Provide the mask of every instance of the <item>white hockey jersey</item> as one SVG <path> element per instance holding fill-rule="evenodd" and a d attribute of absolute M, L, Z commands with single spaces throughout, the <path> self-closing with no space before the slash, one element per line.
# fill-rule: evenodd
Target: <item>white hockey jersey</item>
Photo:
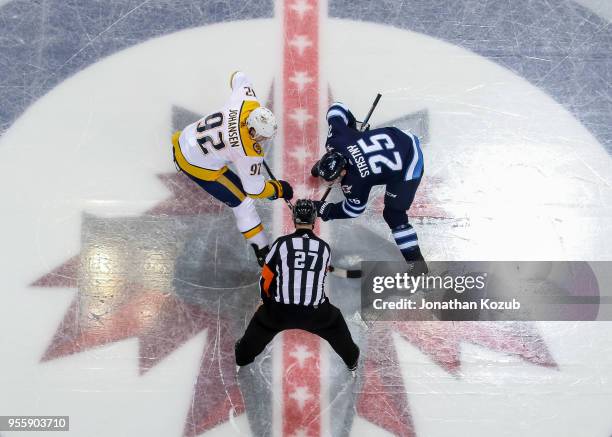
<path fill-rule="evenodd" d="M 256 198 L 272 196 L 275 192 L 274 184 L 266 181 L 261 173 L 261 166 L 264 156 L 262 147 L 249 136 L 246 120 L 252 110 L 260 106 L 249 78 L 243 72 L 235 72 L 230 79 L 232 93 L 222 109 L 206 116 L 184 128 L 179 135 L 178 131 L 173 138 L 175 161 L 182 170 L 198 179 L 213 181 L 220 177 L 228 169 L 227 165 L 233 162 L 247 195 Z"/>

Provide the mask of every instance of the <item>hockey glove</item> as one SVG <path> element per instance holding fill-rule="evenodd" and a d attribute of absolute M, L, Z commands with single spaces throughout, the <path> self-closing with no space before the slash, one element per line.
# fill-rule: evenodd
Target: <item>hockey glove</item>
<path fill-rule="evenodd" d="M 283 198 L 289 200 L 291 200 L 293 196 L 293 190 L 290 184 L 283 180 L 272 180 L 268 182 L 270 182 L 273 186 L 275 190 L 275 194 L 268 199 L 271 200 L 275 200 L 279 198 Z"/>
<path fill-rule="evenodd" d="M 323 201 L 313 201 L 314 204 L 317 211 L 317 216 L 321 218 L 324 222 L 330 219 L 328 218 L 331 208 L 331 204 L 327 202 Z"/>
<path fill-rule="evenodd" d="M 282 188 L 282 190 L 279 196 L 280 197 L 285 199 L 290 200 L 293 198 L 293 190 L 291 186 L 288 182 L 283 180 L 279 180 L 279 182 Z"/>

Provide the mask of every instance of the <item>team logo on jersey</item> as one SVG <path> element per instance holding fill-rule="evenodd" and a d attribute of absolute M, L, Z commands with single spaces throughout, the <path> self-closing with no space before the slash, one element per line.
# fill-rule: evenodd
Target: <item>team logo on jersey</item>
<path fill-rule="evenodd" d="M 257 153 L 255 154 L 261 155 L 263 152 L 263 150 L 261 146 L 258 142 L 255 142 L 253 145 L 253 150 Z"/>
<path fill-rule="evenodd" d="M 341 187 L 342 191 L 346 194 L 350 194 L 352 189 L 352 185 L 341 185 Z"/>

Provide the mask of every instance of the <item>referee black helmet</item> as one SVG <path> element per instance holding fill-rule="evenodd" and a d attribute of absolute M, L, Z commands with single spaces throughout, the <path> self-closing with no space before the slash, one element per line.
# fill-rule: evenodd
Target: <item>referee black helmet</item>
<path fill-rule="evenodd" d="M 293 220 L 295 224 L 308 225 L 313 225 L 317 217 L 317 211 L 315 205 L 313 201 L 308 199 L 300 199 L 294 204 L 293 211 Z"/>

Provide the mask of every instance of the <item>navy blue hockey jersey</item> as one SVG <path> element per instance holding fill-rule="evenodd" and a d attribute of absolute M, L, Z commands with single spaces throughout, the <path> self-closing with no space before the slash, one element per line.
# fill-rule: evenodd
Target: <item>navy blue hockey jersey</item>
<path fill-rule="evenodd" d="M 366 208 L 371 188 L 376 185 L 384 185 L 401 180 L 407 181 L 421 178 L 423 171 L 423 157 L 418 138 L 395 127 L 380 128 L 362 132 L 356 129 L 355 118 L 345 105 L 334 102 L 327 112 L 328 127 L 327 149 L 337 151 L 346 157 L 348 161 L 347 174 L 341 179 L 341 187 L 346 198 L 343 202 L 331 205 L 326 219 L 354 218 L 361 214 Z"/>

